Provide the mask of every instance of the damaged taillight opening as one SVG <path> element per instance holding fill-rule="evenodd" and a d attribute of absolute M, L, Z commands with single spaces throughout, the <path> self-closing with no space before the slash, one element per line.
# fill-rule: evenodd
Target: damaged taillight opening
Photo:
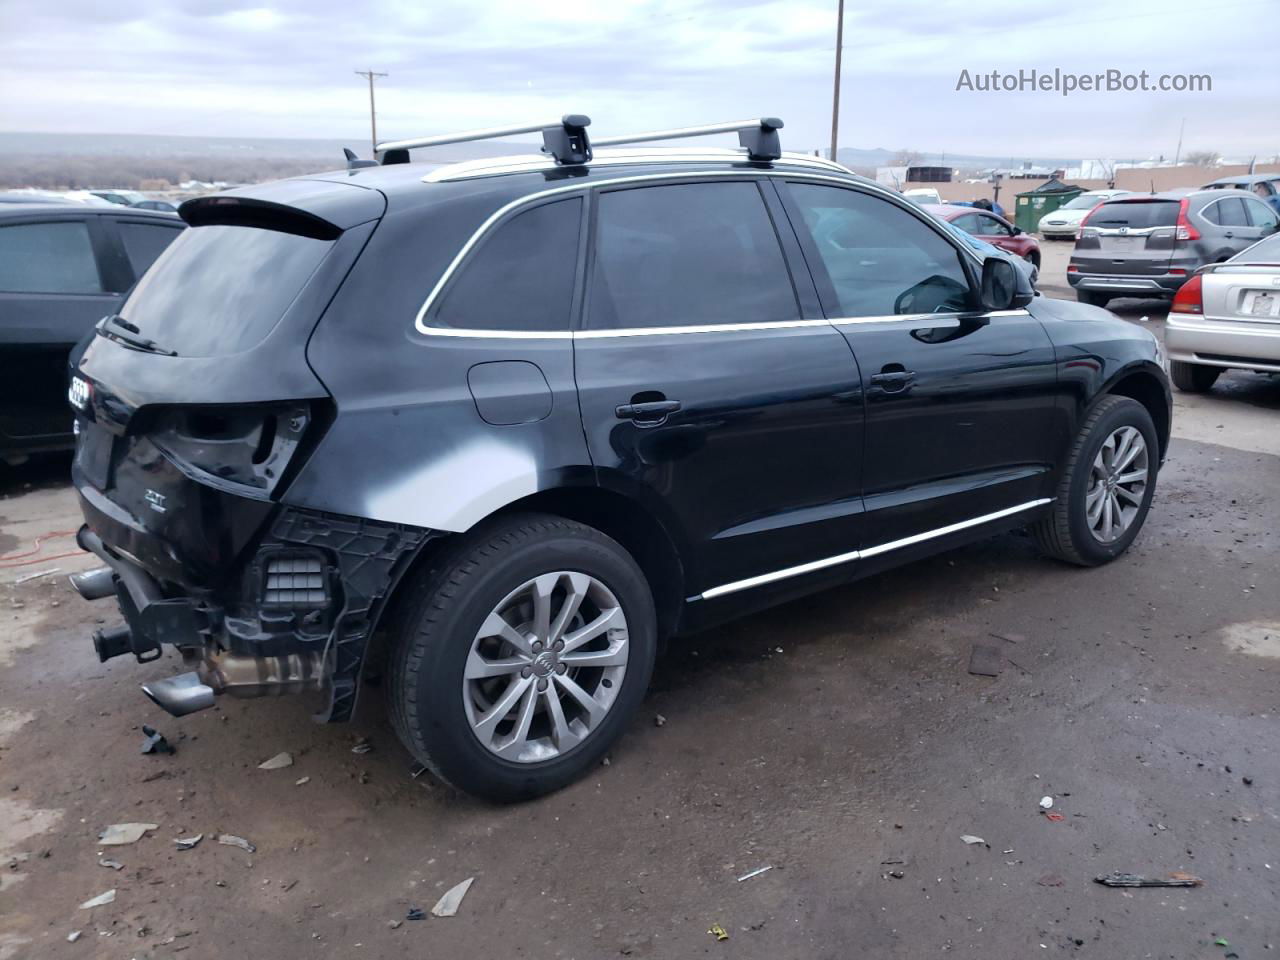
<path fill-rule="evenodd" d="M 185 473 L 238 488 L 237 492 L 269 496 L 286 473 L 315 418 L 312 405 L 304 401 L 282 405 L 211 407 L 175 407 L 156 412 L 147 438 Z"/>

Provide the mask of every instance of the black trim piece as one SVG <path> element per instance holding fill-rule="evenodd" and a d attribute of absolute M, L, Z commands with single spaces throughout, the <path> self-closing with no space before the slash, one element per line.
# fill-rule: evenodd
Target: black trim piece
<path fill-rule="evenodd" d="M 254 198 L 215 195 L 187 200 L 179 208 L 178 213 L 189 226 L 222 225 L 237 225 L 277 231 L 325 241 L 335 240 L 343 232 L 338 226 L 313 214 L 292 206 Z"/>

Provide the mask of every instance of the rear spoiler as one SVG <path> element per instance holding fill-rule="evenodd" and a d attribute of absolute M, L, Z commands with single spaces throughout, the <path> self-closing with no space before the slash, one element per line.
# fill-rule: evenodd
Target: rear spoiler
<path fill-rule="evenodd" d="M 257 198 L 219 195 L 189 199 L 179 206 L 178 214 L 189 226 L 224 225 L 236 225 L 254 227 L 328 241 L 335 240 L 344 231 L 336 224 L 297 207 Z"/>

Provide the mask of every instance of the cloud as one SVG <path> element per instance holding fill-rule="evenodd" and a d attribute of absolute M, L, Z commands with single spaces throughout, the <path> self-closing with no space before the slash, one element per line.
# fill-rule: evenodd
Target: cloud
<path fill-rule="evenodd" d="M 433 0 L 429 3 L 387 0 L 353 6 L 348 0 L 112 0 L 4 0 L 0 17 L 0 127 L 13 130 L 362 138 L 367 126 L 367 90 L 354 70 L 371 68 L 391 74 L 378 85 L 380 133 L 394 137 L 552 116 L 568 110 L 588 112 L 601 132 L 672 126 L 768 113 L 787 120 L 786 145 L 806 150 L 826 144 L 829 129 L 835 0 L 592 0 Z M 1188 147 L 1268 153 L 1280 149 L 1262 116 L 1274 113 L 1280 75 L 1269 67 L 1274 26 L 1242 31 L 1241 24 L 1270 19 L 1269 0 L 1224 0 L 1210 17 L 1194 0 L 1081 0 L 1073 5 L 975 0 L 871 0 L 847 4 L 841 128 L 844 145 L 1028 156 L 1171 153 L 1184 115 Z M 1088 72 L 1116 68 L 1213 74 L 1212 94 L 1173 94 L 970 94 L 954 90 L 959 72 L 1034 68 Z"/>

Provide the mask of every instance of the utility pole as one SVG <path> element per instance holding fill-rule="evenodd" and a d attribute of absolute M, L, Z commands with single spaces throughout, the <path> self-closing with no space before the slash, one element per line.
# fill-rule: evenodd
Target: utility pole
<path fill-rule="evenodd" d="M 839 109 L 840 97 L 842 48 L 843 44 L 843 30 L 844 0 L 838 0 L 838 12 L 835 57 L 835 62 L 830 159 L 837 163 Z"/>
<path fill-rule="evenodd" d="M 1174 167 L 1176 167 L 1179 163 L 1185 127 L 1185 116 L 1181 122 L 1177 148 L 1175 155 Z"/>
<path fill-rule="evenodd" d="M 389 74 L 371 71 L 361 71 L 356 70 L 355 74 L 368 78 L 370 106 L 371 132 L 371 140 L 374 154 L 376 155 L 377 147 L 376 116 L 374 93 L 374 86 L 375 78 L 385 78 Z"/>

